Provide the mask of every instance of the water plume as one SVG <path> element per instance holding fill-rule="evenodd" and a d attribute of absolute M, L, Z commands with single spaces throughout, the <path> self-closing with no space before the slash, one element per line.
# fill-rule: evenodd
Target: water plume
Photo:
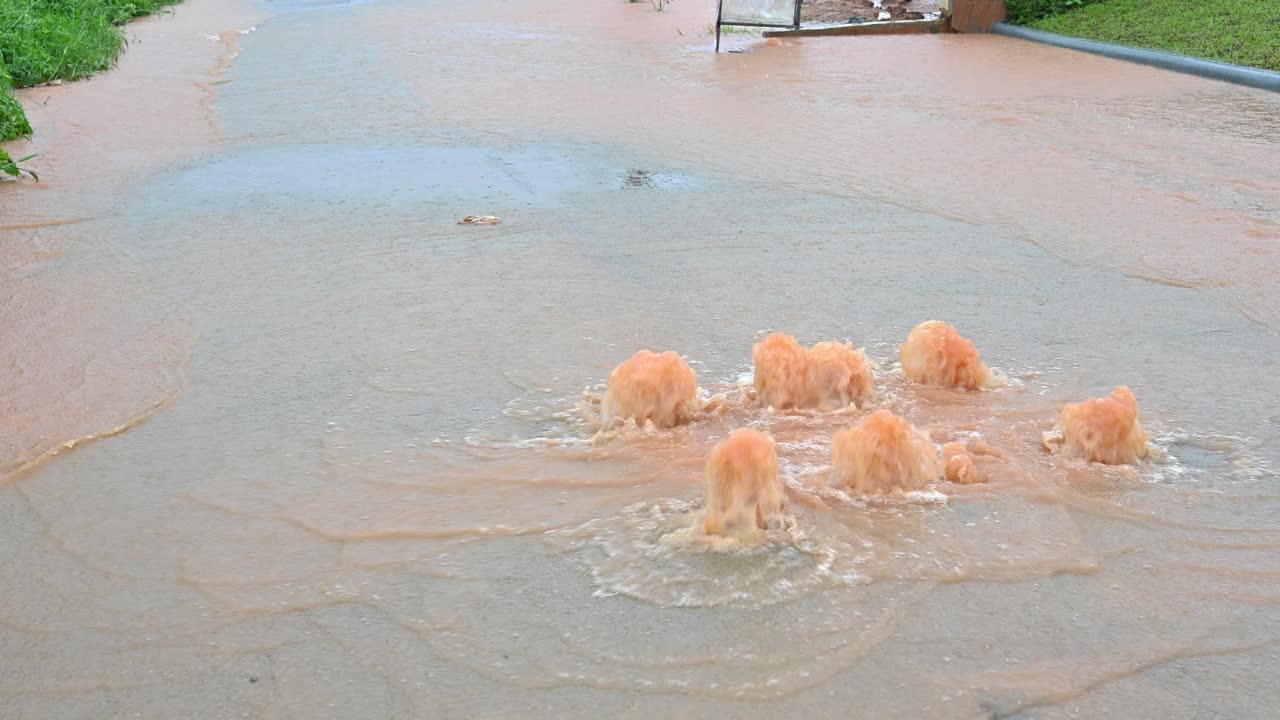
<path fill-rule="evenodd" d="M 904 374 L 916 383 L 969 390 L 976 390 L 991 384 L 992 376 L 973 343 L 963 337 L 951 326 L 942 321 L 932 320 L 917 325 L 909 335 L 907 342 L 900 346 L 900 356 Z"/>
<path fill-rule="evenodd" d="M 740 428 L 732 433 L 729 438 L 714 447 L 706 464 L 707 504 L 702 528 L 707 534 L 739 537 L 755 535 L 759 530 L 776 529 L 783 527 L 785 497 L 782 483 L 779 477 L 779 464 L 775 441 L 767 434 L 748 428 Z"/>
<path fill-rule="evenodd" d="M 601 402 L 601 413 L 604 426 L 610 427 L 631 418 L 640 427 L 648 421 L 661 428 L 669 428 L 691 421 L 700 413 L 696 373 L 679 355 L 671 351 L 656 354 L 648 350 L 641 350 L 611 371 L 606 391 Z"/>
<path fill-rule="evenodd" d="M 976 447 L 967 447 L 961 442 L 949 442 L 943 446 L 944 470 L 944 477 L 951 482 L 961 484 L 973 484 L 986 482 L 986 478 L 978 468 L 975 462 L 975 455 L 983 455 L 995 457 L 999 457 L 1000 452 L 982 443 L 975 443 Z"/>
<path fill-rule="evenodd" d="M 847 407 L 851 404 L 862 405 L 872 397 L 873 381 L 870 369 L 862 353 L 853 349 L 852 344 L 828 341 L 815 344 L 807 353 L 808 366 L 806 373 L 807 396 L 808 406 L 826 411 Z"/>
<path fill-rule="evenodd" d="M 870 368 L 862 353 L 854 349 L 850 343 L 820 342 L 807 350 L 792 337 L 782 333 L 774 333 L 753 347 L 754 381 L 757 397 L 761 405 L 781 409 L 815 409 L 827 411 L 865 404 L 873 395 L 873 379 Z"/>
<path fill-rule="evenodd" d="M 805 397 L 807 358 L 806 350 L 791 336 L 781 333 L 773 333 L 752 348 L 754 367 L 754 384 L 759 402 L 762 406 L 786 409 L 802 405 Z"/>
<path fill-rule="evenodd" d="M 1059 443 L 1062 454 L 1110 465 L 1135 464 L 1149 454 L 1148 438 L 1139 421 L 1139 409 L 1134 395 L 1128 387 L 1119 386 L 1105 398 L 1091 398 L 1079 403 L 1068 403 L 1063 408 L 1057 430 L 1061 439 L 1049 438 L 1046 443 Z"/>
<path fill-rule="evenodd" d="M 947 480 L 954 483 L 963 484 L 972 484 L 984 482 L 986 480 L 978 470 L 971 455 L 964 453 L 960 453 L 947 458 L 944 473 Z"/>
<path fill-rule="evenodd" d="M 838 483 L 858 491 L 872 493 L 885 493 L 917 490 L 939 479 L 943 475 L 936 449 L 928 437 L 905 419 L 886 409 L 880 409 L 870 414 L 853 427 L 836 433 L 832 445 L 832 461 Z"/>

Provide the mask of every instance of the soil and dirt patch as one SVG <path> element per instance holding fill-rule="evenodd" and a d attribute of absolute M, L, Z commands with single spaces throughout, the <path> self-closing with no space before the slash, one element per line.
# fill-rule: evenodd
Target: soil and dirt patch
<path fill-rule="evenodd" d="M 882 20 L 916 20 L 937 17 L 941 10 L 939 0 L 806 0 L 802 5 L 802 24 L 837 24 L 867 22 Z"/>

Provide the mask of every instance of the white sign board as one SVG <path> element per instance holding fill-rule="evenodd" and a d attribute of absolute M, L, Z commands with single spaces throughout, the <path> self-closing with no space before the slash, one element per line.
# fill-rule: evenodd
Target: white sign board
<path fill-rule="evenodd" d="M 720 10 L 720 25 L 743 25 L 795 27 L 797 18 L 799 0 L 722 0 Z"/>

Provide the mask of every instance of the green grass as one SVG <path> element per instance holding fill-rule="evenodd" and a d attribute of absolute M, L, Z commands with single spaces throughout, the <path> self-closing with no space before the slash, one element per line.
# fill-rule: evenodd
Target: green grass
<path fill-rule="evenodd" d="M 1015 24 L 1029 24 L 1035 21 L 1099 2 L 1105 0 L 1006 0 L 1006 18 L 1008 22 Z"/>
<path fill-rule="evenodd" d="M 37 173 L 20 164 L 39 156 L 34 154 L 15 159 L 10 156 L 6 151 L 0 148 L 0 173 L 16 178 L 20 177 L 24 174 L 28 175 L 38 182 L 39 178 Z"/>
<path fill-rule="evenodd" d="M 1159 50 L 1280 72 L 1280 0 L 1107 0 L 1102 2 L 1030 23 L 1032 27 L 1051 32 L 1118 44 Z"/>
<path fill-rule="evenodd" d="M 721 25 L 721 35 L 741 34 L 739 35 L 761 35 L 765 28 L 745 26 Z M 705 34 L 714 36 L 716 27 L 714 21 L 706 27 Z"/>
<path fill-rule="evenodd" d="M 110 68 L 125 45 L 124 33 L 119 26 L 135 17 L 154 13 L 179 0 L 0 0 L 0 77 L 0 97 L 0 142 L 30 134 L 30 127 L 8 86 L 25 87 L 37 85 L 57 79 L 68 80 L 79 79 Z"/>
<path fill-rule="evenodd" d="M 31 128 L 21 106 L 11 92 L 11 82 L 4 72 L 4 67 L 0 63 L 0 141 L 9 140 L 30 135 Z"/>

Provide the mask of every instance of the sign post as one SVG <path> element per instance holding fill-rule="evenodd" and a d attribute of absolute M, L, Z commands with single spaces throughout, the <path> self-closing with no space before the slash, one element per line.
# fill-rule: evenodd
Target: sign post
<path fill-rule="evenodd" d="M 718 0 L 716 26 L 716 52 L 719 52 L 721 25 L 760 27 L 800 28 L 801 0 Z"/>

